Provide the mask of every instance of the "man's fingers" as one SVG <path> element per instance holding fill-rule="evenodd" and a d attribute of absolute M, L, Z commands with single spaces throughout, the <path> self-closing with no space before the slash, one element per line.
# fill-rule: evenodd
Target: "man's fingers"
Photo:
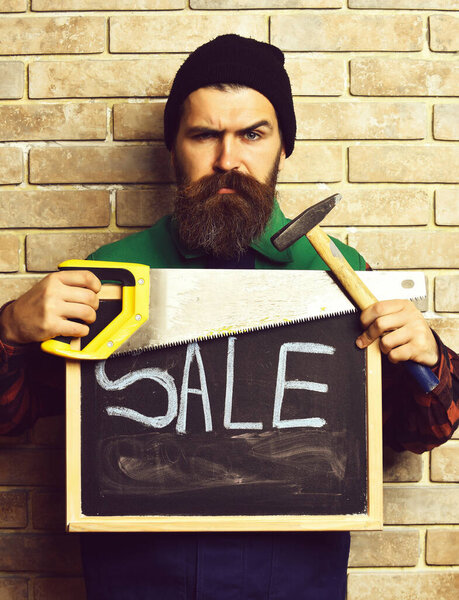
<path fill-rule="evenodd" d="M 66 302 L 62 307 L 62 311 L 60 316 L 64 319 L 77 319 L 85 321 L 87 323 L 93 323 L 96 319 L 96 310 L 89 306 L 85 304 L 73 303 Z"/>
<path fill-rule="evenodd" d="M 367 346 L 377 339 L 383 336 L 387 336 L 388 332 L 395 330 L 404 326 L 406 322 L 406 319 L 403 311 L 397 312 L 377 317 L 358 338 L 357 345 L 362 348 Z"/>
<path fill-rule="evenodd" d="M 381 318 L 386 315 L 393 315 L 407 309 L 411 303 L 409 301 L 401 300 L 388 300 L 386 301 L 380 301 L 370 306 L 361 312 L 360 318 L 363 328 L 367 329 L 376 319 Z"/>
<path fill-rule="evenodd" d="M 371 336 L 367 330 L 365 330 L 356 340 L 356 345 L 360 348 L 365 348 L 371 344 L 374 340 Z"/>
<path fill-rule="evenodd" d="M 99 299 L 97 293 L 90 289 L 81 287 L 66 286 L 66 287 L 63 291 L 62 301 L 63 300 L 68 303 L 78 303 L 83 305 L 87 305 L 93 309 L 97 310 L 99 306 Z"/>
<path fill-rule="evenodd" d="M 89 328 L 87 325 L 70 320 L 66 320 L 62 319 L 60 327 L 60 332 L 54 336 L 59 335 L 66 337 L 75 337 L 77 338 L 86 336 L 89 332 Z"/>
<path fill-rule="evenodd" d="M 95 293 L 99 293 L 101 286 L 101 282 L 93 273 L 87 270 L 71 270 L 67 271 L 60 271 L 56 274 L 62 283 L 68 286 L 73 286 L 82 288 L 86 288 L 93 291 Z"/>

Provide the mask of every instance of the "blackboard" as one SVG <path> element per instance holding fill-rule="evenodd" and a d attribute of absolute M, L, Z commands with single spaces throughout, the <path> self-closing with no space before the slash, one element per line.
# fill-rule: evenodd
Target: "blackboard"
<path fill-rule="evenodd" d="M 69 361 L 69 424 L 68 526 L 73 530 L 360 529 L 381 527 L 381 445 L 379 356 L 374 346 L 370 351 L 359 351 L 354 344 L 360 329 L 358 315 L 354 313 L 110 358 L 106 361 Z M 98 316 L 99 323 L 110 318 L 116 303 L 104 302 Z"/>

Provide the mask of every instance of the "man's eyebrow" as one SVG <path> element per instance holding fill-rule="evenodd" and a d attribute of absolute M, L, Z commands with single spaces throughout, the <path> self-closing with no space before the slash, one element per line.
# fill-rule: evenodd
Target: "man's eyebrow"
<path fill-rule="evenodd" d="M 194 126 L 186 129 L 186 133 L 189 135 L 201 134 L 206 133 L 212 134 L 213 133 L 220 133 L 220 131 L 216 129 L 210 127 L 204 126 Z"/>
<path fill-rule="evenodd" d="M 266 127 L 271 130 L 273 129 L 273 125 L 267 120 L 261 120 L 251 125 L 240 130 L 239 131 L 238 133 L 243 133 L 247 132 L 252 131 L 261 127 Z"/>
<path fill-rule="evenodd" d="M 186 133 L 191 136 L 195 135 L 204 134 L 220 134 L 223 130 L 217 129 L 203 125 L 201 126 L 194 126 L 187 128 Z M 237 131 L 238 134 L 249 132 L 261 127 L 266 127 L 272 130 L 273 126 L 269 121 L 264 119 L 254 123 Z"/>

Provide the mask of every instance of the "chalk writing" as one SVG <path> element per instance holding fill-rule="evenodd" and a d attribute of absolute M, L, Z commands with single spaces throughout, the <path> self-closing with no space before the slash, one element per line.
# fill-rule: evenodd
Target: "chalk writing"
<path fill-rule="evenodd" d="M 205 432 L 213 431 L 211 407 L 204 365 L 199 346 L 195 341 L 187 346 L 179 404 L 176 385 L 174 379 L 167 371 L 157 368 L 147 368 L 132 372 L 115 380 L 108 379 L 104 367 L 104 360 L 98 363 L 95 370 L 96 380 L 101 387 L 107 391 L 124 389 L 141 379 L 149 379 L 159 384 L 167 391 L 168 407 L 166 414 L 162 416 L 150 417 L 130 408 L 119 406 L 110 406 L 105 409 L 109 416 L 122 417 L 138 422 L 149 428 L 164 428 L 177 417 L 176 430 L 180 435 L 186 433 L 189 394 L 201 395 Z M 299 427 L 322 428 L 326 423 L 325 419 L 317 417 L 290 419 L 282 419 L 281 414 L 285 391 L 291 389 L 312 391 L 322 393 L 328 393 L 328 384 L 298 379 L 286 380 L 287 356 L 288 352 L 333 355 L 336 348 L 325 344 L 301 342 L 286 342 L 281 345 L 279 352 L 278 366 L 274 402 L 272 426 L 277 429 Z M 229 430 L 263 430 L 263 422 L 232 422 L 235 344 L 237 338 L 230 336 L 228 340 L 224 416 L 224 427 Z M 195 361 L 197 366 L 200 384 L 200 388 L 189 388 L 190 368 Z"/>
<path fill-rule="evenodd" d="M 167 392 L 168 398 L 168 408 L 167 412 L 164 416 L 154 417 L 149 417 L 129 408 L 117 406 L 107 407 L 106 411 L 111 416 L 118 416 L 127 418 L 140 423 L 148 427 L 159 428 L 166 427 L 177 415 L 178 404 L 176 387 L 173 377 L 163 370 L 156 368 L 147 368 L 138 370 L 123 376 L 115 380 L 109 380 L 104 370 L 105 361 L 99 361 L 96 366 L 95 371 L 96 380 L 101 387 L 107 391 L 120 390 L 124 389 L 131 385 L 135 382 L 144 379 L 149 379 L 158 383 L 164 387 Z"/>
<path fill-rule="evenodd" d="M 190 343 L 187 347 L 183 379 L 180 397 L 180 408 L 177 423 L 177 433 L 186 433 L 186 420 L 188 400 L 189 393 L 201 395 L 202 400 L 206 432 L 211 431 L 212 427 L 211 410 L 204 367 L 198 343 Z M 196 358 L 201 386 L 201 389 L 188 387 L 190 367 L 193 360 Z"/>
<path fill-rule="evenodd" d="M 263 427 L 263 423 L 259 422 L 231 422 L 233 398 L 234 378 L 234 356 L 235 350 L 234 348 L 236 337 L 229 337 L 228 342 L 227 369 L 224 415 L 224 428 L 231 430 L 242 429 L 261 430 Z"/>
<path fill-rule="evenodd" d="M 316 343 L 311 343 L 301 342 L 291 343 L 287 342 L 282 345 L 279 352 L 279 359 L 274 406 L 273 427 L 279 428 L 296 427 L 323 427 L 326 423 L 325 419 L 319 418 L 295 419 L 281 420 L 281 412 L 285 389 L 299 389 L 308 390 L 325 393 L 328 392 L 328 385 L 320 383 L 300 380 L 285 380 L 286 374 L 287 352 L 296 352 L 333 355 L 336 349 L 332 346 Z"/>

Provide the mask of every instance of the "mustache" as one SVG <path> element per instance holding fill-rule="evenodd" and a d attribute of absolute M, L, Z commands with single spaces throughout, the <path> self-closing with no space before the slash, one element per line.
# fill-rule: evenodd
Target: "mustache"
<path fill-rule="evenodd" d="M 182 197 L 193 197 L 196 202 L 203 202 L 217 195 L 220 189 L 227 188 L 234 190 L 241 198 L 248 199 L 254 196 L 259 197 L 269 192 L 272 187 L 268 184 L 262 183 L 250 175 L 234 171 L 229 171 L 224 173 L 217 173 L 204 176 L 194 182 L 185 182 L 178 186 L 178 195 Z"/>

